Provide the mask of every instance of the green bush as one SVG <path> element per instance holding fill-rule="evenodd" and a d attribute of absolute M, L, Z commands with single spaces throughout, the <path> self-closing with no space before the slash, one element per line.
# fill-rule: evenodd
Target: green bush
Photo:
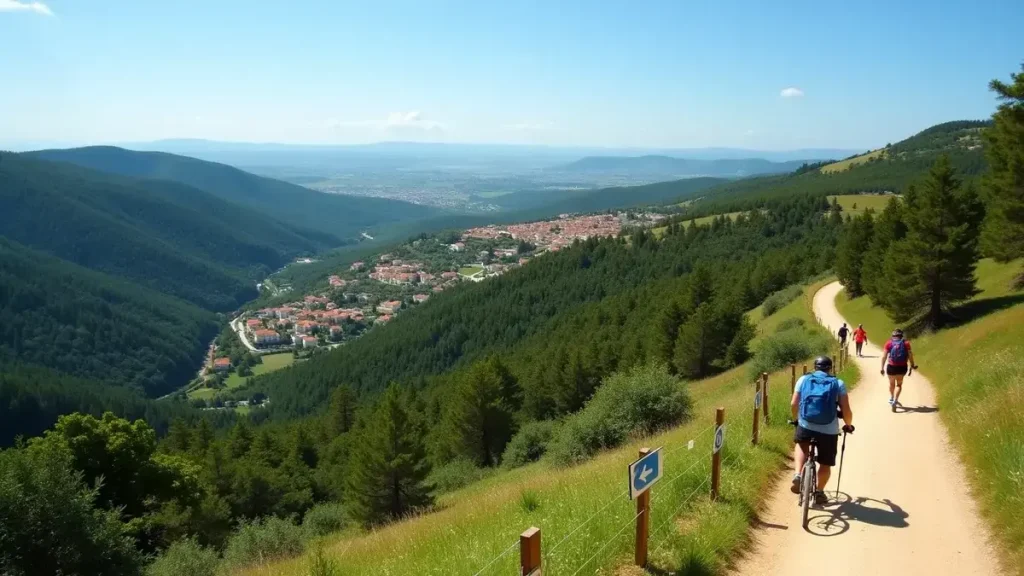
<path fill-rule="evenodd" d="M 324 550 L 322 546 L 317 546 L 311 556 L 308 566 L 307 572 L 308 576 L 339 576 L 340 570 L 337 561 L 333 558 L 325 554 Z"/>
<path fill-rule="evenodd" d="M 342 530 L 348 522 L 348 518 L 344 507 L 339 503 L 323 503 L 315 506 L 306 512 L 303 521 L 303 526 L 309 535 L 314 536 L 322 536 Z"/>
<path fill-rule="evenodd" d="M 538 460 L 546 453 L 555 429 L 555 423 L 550 421 L 535 421 L 523 425 L 518 432 L 511 440 L 506 448 L 502 457 L 502 465 L 507 468 L 516 468 Z"/>
<path fill-rule="evenodd" d="M 434 486 L 435 493 L 440 494 L 451 492 L 484 478 L 488 471 L 477 466 L 467 458 L 459 457 L 441 466 L 434 468 L 427 480 L 428 484 Z"/>
<path fill-rule="evenodd" d="M 664 365 L 647 365 L 608 377 L 582 410 L 567 419 L 551 443 L 550 454 L 556 464 L 567 465 L 581 462 L 593 456 L 600 450 L 620 445 L 632 435 L 648 435 L 686 420 L 690 416 L 692 404 L 685 384 L 668 373 Z"/>
<path fill-rule="evenodd" d="M 799 328 L 799 329 L 803 329 L 806 324 L 805 320 L 801 318 L 789 318 L 779 323 L 774 332 L 779 333 Z"/>
<path fill-rule="evenodd" d="M 250 564 L 264 564 L 273 560 L 297 556 L 303 552 L 304 541 L 302 528 L 287 520 L 275 517 L 268 517 L 242 525 L 229 540 L 224 555 L 225 561 L 232 567 L 242 566 Z"/>
<path fill-rule="evenodd" d="M 768 336 L 760 344 L 755 351 L 754 358 L 750 367 L 751 379 L 764 372 L 773 372 L 791 364 L 804 360 L 810 357 L 828 352 L 829 338 L 819 330 L 807 330 L 792 329 Z"/>
<path fill-rule="evenodd" d="M 767 318 L 803 294 L 803 287 L 795 285 L 783 289 L 767 297 L 762 304 L 762 313 L 764 318 Z"/>
<path fill-rule="evenodd" d="M 149 566 L 146 572 L 147 576 L 215 576 L 218 568 L 219 558 L 215 550 L 201 546 L 194 539 L 189 539 L 175 542 Z"/>

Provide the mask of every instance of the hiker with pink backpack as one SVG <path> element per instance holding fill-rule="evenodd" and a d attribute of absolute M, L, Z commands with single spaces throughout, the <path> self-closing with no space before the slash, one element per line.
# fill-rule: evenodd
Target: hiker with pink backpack
<path fill-rule="evenodd" d="M 903 330 L 897 329 L 892 332 L 892 337 L 886 342 L 882 359 L 881 374 L 888 375 L 890 395 L 889 403 L 894 413 L 899 405 L 899 399 L 902 389 L 904 377 L 910 375 L 917 367 L 914 362 L 913 354 L 910 343 L 904 339 Z"/>

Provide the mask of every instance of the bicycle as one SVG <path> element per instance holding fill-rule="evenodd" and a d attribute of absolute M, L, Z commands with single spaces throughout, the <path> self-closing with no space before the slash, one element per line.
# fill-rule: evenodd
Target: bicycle
<path fill-rule="evenodd" d="M 802 506 L 802 526 L 806 531 L 808 524 L 810 503 L 813 498 L 817 485 L 817 441 L 814 437 L 808 441 L 808 455 L 801 473 L 801 484 L 798 496 L 798 506 Z M 839 467 L 837 485 L 837 496 L 842 473 L 842 465 L 845 454 L 846 435 L 853 432 L 853 426 L 843 426 L 842 431 L 843 435 L 842 454 Z M 797 421 L 789 420 L 789 424 L 795 427 L 799 426 Z"/>

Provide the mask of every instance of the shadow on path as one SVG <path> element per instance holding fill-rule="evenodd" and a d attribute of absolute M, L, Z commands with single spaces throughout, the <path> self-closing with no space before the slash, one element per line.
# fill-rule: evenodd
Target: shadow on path
<path fill-rule="evenodd" d="M 838 498 L 822 509 L 816 509 L 809 518 L 806 530 L 814 535 L 826 537 L 838 536 L 848 531 L 852 522 L 891 528 L 905 528 L 909 526 L 907 519 L 910 515 L 900 507 L 888 499 L 880 500 L 864 497 L 850 498 L 847 494 L 840 493 Z"/>
<path fill-rule="evenodd" d="M 895 412 L 898 413 L 935 413 L 939 411 L 939 408 L 936 406 L 925 406 L 909 407 L 901 405 L 897 405 Z"/>

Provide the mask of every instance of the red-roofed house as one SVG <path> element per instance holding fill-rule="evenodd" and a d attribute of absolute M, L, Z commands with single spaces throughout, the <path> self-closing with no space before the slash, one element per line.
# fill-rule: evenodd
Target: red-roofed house
<path fill-rule="evenodd" d="M 377 313 L 384 314 L 388 315 L 397 313 L 401 308 L 401 302 L 396 300 L 384 302 L 377 306 Z"/>
<path fill-rule="evenodd" d="M 254 331 L 254 342 L 256 345 L 277 344 L 280 340 L 280 336 L 275 330 L 261 330 L 263 329 Z"/>
<path fill-rule="evenodd" d="M 413 298 L 416 303 L 422 303 L 428 300 L 429 299 L 429 295 L 425 294 L 417 294 L 413 296 Z"/>
<path fill-rule="evenodd" d="M 393 316 L 385 314 L 376 318 L 375 322 L 380 324 L 389 322 Z"/>
<path fill-rule="evenodd" d="M 248 329 L 254 330 L 260 328 L 262 325 L 261 320 L 254 318 L 246 320 L 246 325 Z"/>
<path fill-rule="evenodd" d="M 223 372 L 228 371 L 231 367 L 231 362 L 230 358 L 226 357 L 223 357 L 214 359 L 213 364 L 213 369 L 217 372 Z"/>
<path fill-rule="evenodd" d="M 316 347 L 318 342 L 316 337 L 312 336 L 304 336 L 302 339 L 303 344 L 303 348 L 311 348 Z"/>
<path fill-rule="evenodd" d="M 350 267 L 350 270 L 355 271 L 360 271 L 364 269 L 365 267 L 365 263 L 361 261 L 357 261 L 357 262 L 352 263 Z"/>
<path fill-rule="evenodd" d="M 308 320 L 302 320 L 296 323 L 295 330 L 297 334 L 311 334 L 316 331 L 318 325 L 316 322 Z"/>

